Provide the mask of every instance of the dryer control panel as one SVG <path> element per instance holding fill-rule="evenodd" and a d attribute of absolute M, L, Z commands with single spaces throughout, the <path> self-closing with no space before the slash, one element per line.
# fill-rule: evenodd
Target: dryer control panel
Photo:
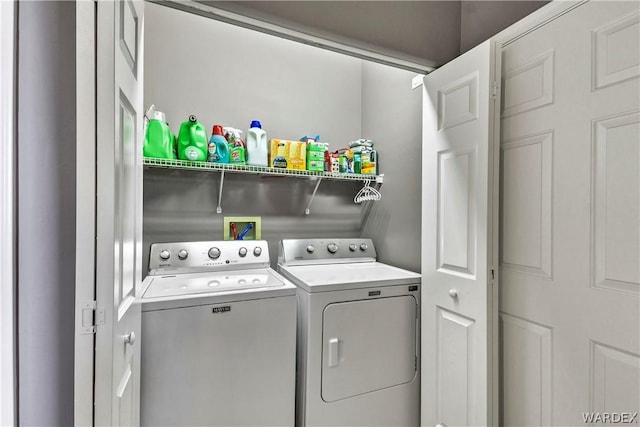
<path fill-rule="evenodd" d="M 335 239 L 283 239 L 280 246 L 278 262 L 283 265 L 317 264 L 340 263 L 369 262 L 376 260 L 376 251 L 372 240 L 364 238 L 339 238 Z"/>
<path fill-rule="evenodd" d="M 175 273 L 184 273 L 257 268 L 268 268 L 270 260 L 267 241 L 261 240 L 257 241 L 214 241 L 155 243 L 151 245 L 149 265 L 149 275 L 163 275 Z"/>

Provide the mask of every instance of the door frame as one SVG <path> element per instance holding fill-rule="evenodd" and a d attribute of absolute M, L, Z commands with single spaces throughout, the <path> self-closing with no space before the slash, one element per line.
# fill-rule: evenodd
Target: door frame
<path fill-rule="evenodd" d="M 14 2 L 0 2 L 0 171 L 0 196 L 2 200 L 0 206 L 0 285 L 0 425 L 17 425 L 17 413 L 16 326 L 16 230 L 16 151 L 16 117 L 15 113 L 16 89 L 16 10 Z"/>
<path fill-rule="evenodd" d="M 76 191 L 76 242 L 75 283 L 76 287 L 75 304 L 76 309 L 74 351 L 74 422 L 76 426 L 88 426 L 94 424 L 94 378 L 95 362 L 96 278 L 95 242 L 96 230 L 96 105 L 96 45 L 96 2 L 78 1 L 76 5 Z"/>

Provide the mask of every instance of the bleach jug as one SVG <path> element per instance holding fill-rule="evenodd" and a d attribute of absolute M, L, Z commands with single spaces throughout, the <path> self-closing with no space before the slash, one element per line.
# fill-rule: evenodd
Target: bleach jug
<path fill-rule="evenodd" d="M 249 165 L 264 166 L 268 166 L 268 143 L 266 133 L 261 127 L 261 123 L 255 119 L 251 124 L 247 134 L 246 144 L 247 148 L 247 162 Z"/>
<path fill-rule="evenodd" d="M 226 139 L 223 134 L 223 127 L 220 125 L 214 125 L 212 131 L 212 135 L 209 141 L 208 148 L 208 161 L 216 163 L 229 163 L 229 148 L 228 143 Z"/>
<path fill-rule="evenodd" d="M 175 137 L 171 132 L 164 113 L 159 111 L 154 111 L 148 115 L 149 121 L 147 124 L 143 146 L 143 156 L 150 158 L 176 159 L 175 144 Z"/>
<path fill-rule="evenodd" d="M 206 132 L 202 124 L 198 122 L 195 115 L 190 115 L 188 121 L 186 121 L 181 124 L 178 136 L 178 158 L 182 160 L 197 161 L 207 161 L 207 139 Z"/>

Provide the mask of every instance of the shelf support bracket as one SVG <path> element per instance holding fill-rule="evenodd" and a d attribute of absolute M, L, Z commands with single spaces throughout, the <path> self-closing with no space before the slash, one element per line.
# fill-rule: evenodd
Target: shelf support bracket
<path fill-rule="evenodd" d="M 310 208 L 314 198 L 317 192 L 319 186 L 322 180 L 322 178 L 318 178 L 313 192 L 311 197 L 305 210 L 305 215 L 309 215 L 310 213 Z"/>
<path fill-rule="evenodd" d="M 219 189 L 218 200 L 218 204 L 216 210 L 217 213 L 220 214 L 222 213 L 221 201 L 223 192 L 224 182 L 225 171 L 223 169 L 221 172 L 221 176 Z"/>

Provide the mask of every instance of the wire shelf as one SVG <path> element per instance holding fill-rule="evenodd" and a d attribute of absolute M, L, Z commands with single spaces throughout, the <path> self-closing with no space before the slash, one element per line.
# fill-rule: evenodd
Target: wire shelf
<path fill-rule="evenodd" d="M 384 175 L 377 175 L 337 173 L 315 171 L 282 169 L 259 166 L 226 164 L 179 160 L 155 158 L 149 158 L 145 157 L 143 162 L 144 166 L 150 167 L 183 170 L 216 171 L 239 173 L 268 175 L 279 176 L 286 176 L 302 178 L 319 178 L 333 180 L 358 181 L 363 182 L 370 181 L 382 184 Z"/>

